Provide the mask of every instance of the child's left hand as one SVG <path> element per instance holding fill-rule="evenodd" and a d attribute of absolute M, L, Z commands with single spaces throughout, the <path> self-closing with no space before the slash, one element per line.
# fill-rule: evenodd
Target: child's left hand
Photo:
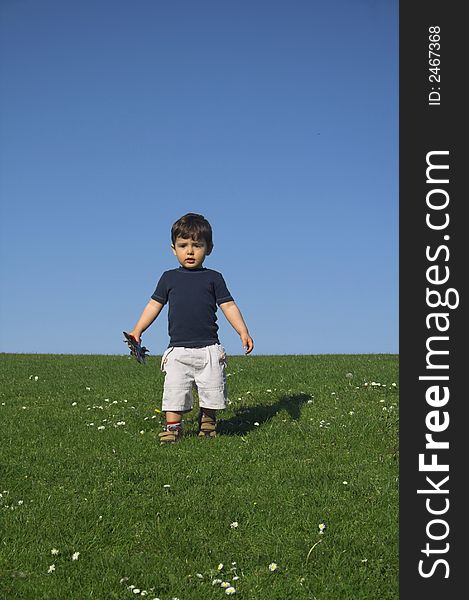
<path fill-rule="evenodd" d="M 240 335 L 244 350 L 245 350 L 245 354 L 249 354 L 253 349 L 254 345 L 254 343 L 251 337 L 248 333 L 244 333 Z"/>

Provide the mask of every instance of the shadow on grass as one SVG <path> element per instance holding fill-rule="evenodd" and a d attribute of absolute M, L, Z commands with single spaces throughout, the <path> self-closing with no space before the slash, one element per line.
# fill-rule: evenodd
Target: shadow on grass
<path fill-rule="evenodd" d="M 292 420 L 299 420 L 302 405 L 312 398 L 306 394 L 299 394 L 291 396 L 285 396 L 279 399 L 276 403 L 269 405 L 262 405 L 240 408 L 232 418 L 225 420 L 221 419 L 218 421 L 217 430 L 220 435 L 236 435 L 243 436 L 249 432 L 261 426 L 265 423 L 270 420 L 283 410 L 287 411 Z M 258 422 L 258 426 L 253 424 Z"/>

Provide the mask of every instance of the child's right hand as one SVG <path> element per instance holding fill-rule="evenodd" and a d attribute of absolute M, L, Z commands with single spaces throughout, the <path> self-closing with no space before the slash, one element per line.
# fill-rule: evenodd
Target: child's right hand
<path fill-rule="evenodd" d="M 132 331 L 128 333 L 136 340 L 139 345 L 141 341 L 140 334 L 136 334 L 135 331 Z"/>

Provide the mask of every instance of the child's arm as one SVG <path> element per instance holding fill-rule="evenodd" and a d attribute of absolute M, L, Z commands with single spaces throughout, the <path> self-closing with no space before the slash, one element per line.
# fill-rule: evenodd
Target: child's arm
<path fill-rule="evenodd" d="M 220 304 L 220 307 L 228 321 L 240 336 L 246 354 L 248 354 L 252 351 L 254 344 L 241 313 L 234 300 Z"/>
<path fill-rule="evenodd" d="M 137 323 L 134 328 L 130 333 L 137 341 L 139 344 L 141 335 L 154 321 L 157 317 L 161 311 L 164 305 L 157 301 L 151 299 L 146 306 L 143 311 Z"/>

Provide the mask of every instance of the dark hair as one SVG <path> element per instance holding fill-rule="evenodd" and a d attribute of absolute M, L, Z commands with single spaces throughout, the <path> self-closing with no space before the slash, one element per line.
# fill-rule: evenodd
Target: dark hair
<path fill-rule="evenodd" d="M 210 224 L 203 215 L 192 213 L 187 213 L 174 223 L 171 230 L 171 241 L 174 246 L 177 236 L 185 239 L 192 238 L 197 241 L 203 240 L 207 243 L 208 254 L 212 251 L 213 247 L 212 234 L 212 229 Z"/>

